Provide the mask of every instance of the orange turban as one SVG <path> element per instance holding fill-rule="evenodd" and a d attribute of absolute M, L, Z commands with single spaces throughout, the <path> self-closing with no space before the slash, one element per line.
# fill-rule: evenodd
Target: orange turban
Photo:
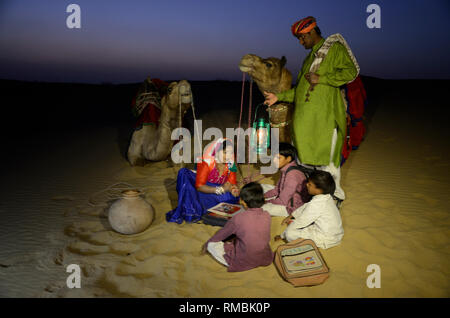
<path fill-rule="evenodd" d="M 315 17 L 309 16 L 294 23 L 291 27 L 292 34 L 296 37 L 298 37 L 298 35 L 310 32 L 317 25 Z"/>

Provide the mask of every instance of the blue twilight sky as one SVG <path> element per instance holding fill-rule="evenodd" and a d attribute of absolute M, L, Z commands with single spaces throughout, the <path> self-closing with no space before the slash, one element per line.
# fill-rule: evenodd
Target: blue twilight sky
<path fill-rule="evenodd" d="M 340 32 L 350 45 L 361 67 L 361 74 L 392 79 L 417 78 L 450 78 L 450 42 L 448 32 L 450 28 L 450 0 L 412 0 L 408 1 L 356 0 L 328 1 L 276 0 L 137 0 L 133 1 L 93 0 L 0 0 L 0 78 L 8 79 L 97 83 L 101 82 L 124 83 L 141 81 L 148 75 L 165 79 L 212 80 L 240 80 L 242 75 L 238 68 L 239 59 L 249 52 L 265 57 L 286 55 L 288 61 L 287 67 L 296 75 L 307 52 L 290 33 L 290 26 L 299 19 L 309 15 L 315 16 L 324 36 Z M 71 2 L 81 6 L 81 29 L 70 29 L 66 27 L 66 8 Z M 366 9 L 370 3 L 377 3 L 381 9 L 381 29 L 369 29 L 366 25 L 367 14 Z"/>

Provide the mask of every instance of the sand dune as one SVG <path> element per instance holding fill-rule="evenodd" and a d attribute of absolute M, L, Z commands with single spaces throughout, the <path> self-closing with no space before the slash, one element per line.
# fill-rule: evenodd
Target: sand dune
<path fill-rule="evenodd" d="M 202 244 L 217 231 L 218 227 L 201 224 L 174 224 L 165 222 L 165 213 L 176 206 L 177 198 L 175 179 L 179 167 L 168 161 L 148 164 L 144 167 L 130 167 L 123 156 L 123 141 L 117 142 L 117 128 L 101 127 L 73 136 L 66 145 L 36 159 L 26 168 L 4 179 L 5 184 L 18 184 L 5 192 L 0 207 L 2 215 L 0 261 L 0 295 L 11 297 L 35 296 L 42 297 L 338 297 L 450 297 L 450 270 L 449 165 L 450 149 L 448 139 L 450 131 L 442 115 L 443 102 L 439 100 L 426 101 L 424 95 L 406 98 L 409 88 L 400 92 L 384 90 L 372 104 L 376 108 L 367 119 L 369 130 L 359 150 L 352 153 L 342 170 L 342 184 L 348 198 L 340 207 L 346 236 L 340 245 L 321 252 L 332 271 L 330 277 L 323 285 L 306 288 L 295 288 L 282 280 L 273 265 L 239 273 L 230 273 L 210 256 L 199 254 Z M 101 191 L 116 183 L 118 190 L 125 182 L 143 190 L 145 199 L 155 207 L 156 217 L 152 225 L 145 232 L 129 237 L 112 232 L 107 220 L 107 208 L 119 191 Z M 65 267 L 69 264 L 79 264 L 82 269 L 82 289 L 68 289 L 65 285 Z M 381 289 L 368 289 L 366 267 L 377 263 L 381 269 Z M 282 231 L 281 218 L 272 218 L 272 237 Z M 273 250 L 281 243 L 272 241 Z M 262 182 L 275 183 L 273 177 Z M 217 120 L 206 116 L 211 124 Z"/>

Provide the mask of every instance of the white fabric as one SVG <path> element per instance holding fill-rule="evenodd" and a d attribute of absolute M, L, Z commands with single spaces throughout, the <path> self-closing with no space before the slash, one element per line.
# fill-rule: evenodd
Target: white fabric
<path fill-rule="evenodd" d="M 334 153 L 337 139 L 337 129 L 335 128 L 333 132 L 331 148 L 330 155 L 330 164 L 326 166 L 318 166 L 317 169 L 329 172 L 332 176 L 335 182 L 336 187 L 334 195 L 340 199 L 345 201 L 345 193 L 343 189 L 341 188 L 340 183 L 341 174 L 340 173 L 340 167 L 336 167 L 333 162 L 332 158 Z"/>
<path fill-rule="evenodd" d="M 346 49 L 357 71 L 355 78 L 357 77 L 360 71 L 360 68 L 358 63 L 348 44 L 341 34 L 337 33 L 329 36 L 325 41 L 321 47 L 315 54 L 315 58 L 312 63 L 310 68 L 310 72 L 316 73 L 318 70 L 323 60 L 326 56 L 329 50 L 334 43 L 338 42 L 342 44 Z"/>
<path fill-rule="evenodd" d="M 285 217 L 289 216 L 289 215 L 285 206 L 271 203 L 265 203 L 261 208 L 266 211 L 272 216 L 283 216 Z"/>
<path fill-rule="evenodd" d="M 289 215 L 285 206 L 271 203 L 265 203 L 261 208 L 266 211 L 272 216 L 282 216 L 286 217 Z M 265 193 L 274 189 L 275 187 L 274 185 L 266 184 L 261 184 L 262 187 L 264 192 Z"/>
<path fill-rule="evenodd" d="M 274 185 L 268 184 L 261 184 L 262 188 L 263 188 L 263 192 L 265 193 L 274 189 L 275 187 Z"/>
<path fill-rule="evenodd" d="M 320 170 L 329 172 L 332 176 L 335 182 L 336 187 L 334 195 L 338 198 L 342 200 L 346 199 L 345 193 L 340 184 L 341 175 L 340 172 L 340 167 L 336 167 L 333 162 L 332 157 L 333 159 L 333 152 L 334 154 L 337 138 L 337 129 L 334 129 L 332 139 L 330 155 L 330 164 L 326 166 L 316 166 L 316 168 Z M 314 166 L 303 164 L 297 159 L 297 163 L 306 167 L 310 168 L 314 168 Z"/>
<path fill-rule="evenodd" d="M 328 248 L 339 244 L 344 234 L 341 217 L 339 212 L 331 195 L 315 195 L 310 202 L 306 203 L 291 213 L 294 217 L 293 221 L 280 236 L 290 242 L 299 238 L 311 239 L 321 248 L 327 249 Z"/>
<path fill-rule="evenodd" d="M 212 242 L 208 243 L 207 248 L 208 252 L 218 261 L 222 264 L 226 266 L 229 266 L 225 259 L 224 258 L 225 253 L 224 246 L 224 242 L 220 241 L 221 242 Z"/>

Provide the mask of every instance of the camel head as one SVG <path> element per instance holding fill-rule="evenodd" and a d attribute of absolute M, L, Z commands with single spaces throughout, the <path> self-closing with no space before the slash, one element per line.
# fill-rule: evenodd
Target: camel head
<path fill-rule="evenodd" d="M 243 56 L 240 62 L 239 67 L 241 71 L 249 74 L 257 84 L 259 89 L 261 92 L 265 91 L 277 93 L 290 89 L 292 82 L 292 74 L 284 67 L 286 63 L 286 59 L 284 56 L 280 59 L 274 57 L 262 58 L 253 54 L 248 54 Z"/>
<path fill-rule="evenodd" d="M 170 112 L 174 114 L 178 114 L 181 102 L 181 112 L 183 116 L 186 111 L 190 108 L 193 100 L 191 88 L 189 82 L 185 80 L 182 80 L 178 82 L 173 82 L 168 86 L 167 93 L 162 99 L 162 105 L 167 108 Z"/>

